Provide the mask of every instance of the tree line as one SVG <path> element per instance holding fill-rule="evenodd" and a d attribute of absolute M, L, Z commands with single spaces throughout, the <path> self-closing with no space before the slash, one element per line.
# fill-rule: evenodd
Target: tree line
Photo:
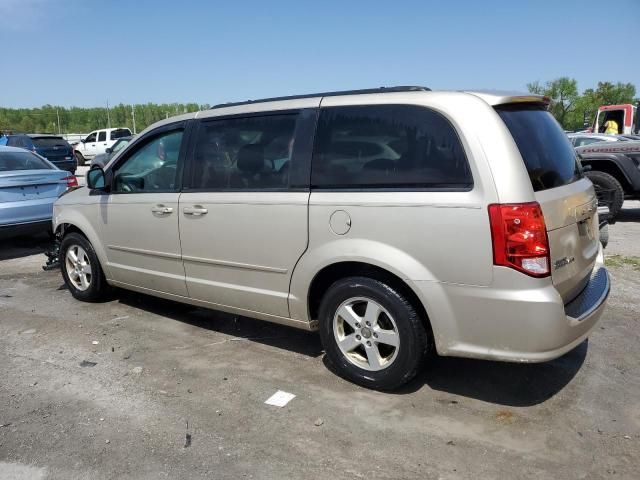
<path fill-rule="evenodd" d="M 93 107 L 89 108 L 46 105 L 39 108 L 0 108 L 0 132 L 49 133 L 87 133 L 93 130 L 109 127 L 127 127 L 134 132 L 134 119 L 137 132 L 141 131 L 149 125 L 157 121 L 174 115 L 207 109 L 210 105 L 193 103 L 178 103 L 162 104 L 149 103 L 145 104 L 120 104 L 109 107 Z M 548 96 L 551 100 L 550 111 L 566 130 L 581 130 L 592 123 L 599 106 L 611 104 L 637 103 L 635 84 L 627 83 L 598 82 L 597 89 L 589 88 L 580 93 L 575 78 L 561 77 L 544 83 L 537 81 L 527 84 L 529 92 Z"/>
<path fill-rule="evenodd" d="M 0 132 L 11 133 L 87 133 L 93 130 L 110 127 L 128 127 L 133 133 L 134 129 L 134 118 L 137 133 L 156 121 L 179 114 L 208 109 L 209 105 L 200 105 L 196 103 L 178 103 L 162 104 L 148 103 L 146 104 L 120 104 L 108 107 L 93 107 L 89 108 L 77 107 L 67 107 L 48 105 L 38 108 L 0 108 Z"/>
<path fill-rule="evenodd" d="M 636 86 L 630 83 L 598 82 L 597 89 L 589 88 L 580 93 L 576 79 L 565 77 L 561 77 L 544 83 L 537 81 L 527 84 L 529 92 L 548 96 L 551 100 L 550 111 L 562 126 L 567 130 L 581 130 L 592 124 L 599 106 L 608 105 L 636 103 L 640 100 L 636 98 Z"/>

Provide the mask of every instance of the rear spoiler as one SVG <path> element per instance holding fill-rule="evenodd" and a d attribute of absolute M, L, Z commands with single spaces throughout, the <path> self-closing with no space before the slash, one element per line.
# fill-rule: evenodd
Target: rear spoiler
<path fill-rule="evenodd" d="M 490 91 L 469 91 L 465 92 L 480 98 L 492 106 L 511 104 L 527 103 L 542 104 L 546 106 L 550 104 L 551 100 L 549 97 L 541 95 L 526 93 Z"/>

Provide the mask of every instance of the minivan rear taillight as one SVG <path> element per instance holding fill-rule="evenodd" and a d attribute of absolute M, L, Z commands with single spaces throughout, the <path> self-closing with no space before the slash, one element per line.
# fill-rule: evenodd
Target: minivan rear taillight
<path fill-rule="evenodd" d="M 536 202 L 515 204 L 489 204 L 489 213 L 493 247 L 494 265 L 512 268 L 534 277 L 545 277 L 550 275 L 549 243 L 543 214 L 540 205 Z"/>
<path fill-rule="evenodd" d="M 78 186 L 78 182 L 76 177 L 75 175 L 71 175 L 62 179 L 63 182 L 66 182 L 68 188 L 76 187 Z"/>

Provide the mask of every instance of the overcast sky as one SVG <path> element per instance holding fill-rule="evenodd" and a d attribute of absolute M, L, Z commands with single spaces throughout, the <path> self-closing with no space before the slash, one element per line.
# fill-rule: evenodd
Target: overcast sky
<path fill-rule="evenodd" d="M 214 103 L 319 91 L 398 85 L 422 85 L 437 89 L 479 88 L 525 90 L 528 82 L 566 76 L 577 78 L 580 89 L 595 87 L 598 80 L 631 82 L 640 87 L 640 0 L 593 1 L 589 0 L 513 0 L 325 1 L 188 1 L 0 0 L 0 43 L 3 52 L 0 67 L 0 107 L 39 106 L 45 103 L 68 106 L 98 106 L 107 103 L 183 102 Z"/>

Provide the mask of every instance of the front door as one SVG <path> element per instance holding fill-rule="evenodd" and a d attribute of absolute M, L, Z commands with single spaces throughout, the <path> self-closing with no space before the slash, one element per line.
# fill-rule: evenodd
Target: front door
<path fill-rule="evenodd" d="M 84 148 L 82 152 L 83 156 L 87 159 L 91 159 L 95 157 L 96 153 L 97 143 L 97 136 L 98 132 L 93 132 L 88 135 L 84 141 Z"/>
<path fill-rule="evenodd" d="M 188 291 L 192 298 L 218 305 L 228 306 L 283 317 L 289 317 L 288 301 L 289 283 L 294 266 L 307 247 L 308 231 L 308 158 L 313 130 L 300 134 L 316 115 L 313 110 L 291 112 L 280 112 L 257 116 L 202 120 L 195 136 L 189 179 L 180 199 L 180 236 Z"/>
<path fill-rule="evenodd" d="M 178 201 L 181 175 L 183 124 L 175 126 L 162 127 L 161 131 L 149 134 L 146 140 L 142 139 L 131 151 L 124 153 L 121 159 L 112 169 L 112 190 L 101 206 L 101 227 L 112 279 L 123 284 L 145 288 L 150 290 L 184 296 L 187 294 L 181 257 L 178 224 Z"/>

